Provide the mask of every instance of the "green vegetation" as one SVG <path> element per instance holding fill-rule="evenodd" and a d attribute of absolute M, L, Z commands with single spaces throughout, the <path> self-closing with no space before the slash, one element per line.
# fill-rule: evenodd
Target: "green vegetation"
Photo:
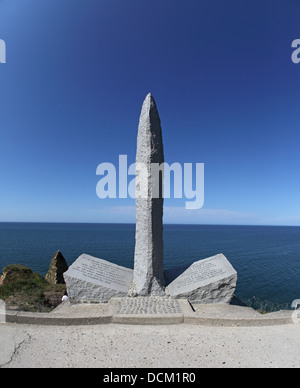
<path fill-rule="evenodd" d="M 9 308 L 15 308 L 22 311 L 49 312 L 60 303 L 65 291 L 65 285 L 56 285 L 50 284 L 39 274 L 34 272 L 28 267 L 17 264 L 6 266 L 0 279 L 0 299 L 4 300 Z"/>

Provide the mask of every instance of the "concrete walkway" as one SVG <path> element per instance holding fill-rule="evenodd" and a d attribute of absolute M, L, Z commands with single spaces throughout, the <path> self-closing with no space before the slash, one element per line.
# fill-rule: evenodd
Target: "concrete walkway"
<path fill-rule="evenodd" d="M 212 304 L 192 305 L 186 300 L 172 300 L 159 297 L 140 298 L 112 298 L 107 304 L 72 304 L 68 301 L 63 303 L 50 313 L 31 313 L 12 311 L 7 311 L 6 316 L 6 322 L 11 323 L 45 325 L 72 325 L 117 324 L 158 325 L 184 324 L 219 326 L 264 326 L 288 324 L 292 323 L 292 311 L 284 311 L 268 314 L 261 314 L 251 308 L 232 305 L 220 304 Z"/>
<path fill-rule="evenodd" d="M 180 301 L 176 304 L 153 299 L 149 301 L 135 299 L 127 301 L 115 299 L 107 304 L 83 304 L 75 305 L 65 302 L 50 314 L 7 312 L 6 317 L 7 323 L 0 324 L 0 367 L 6 368 L 25 367 L 94 367 L 113 368 L 117 367 L 132 368 L 148 367 L 152 368 L 211 367 L 300 367 L 300 324 L 292 324 L 292 310 L 262 315 L 248 307 L 225 305 L 191 305 L 186 301 Z"/>
<path fill-rule="evenodd" d="M 59 367 L 66 368 L 70 367 L 139 368 L 145 367 L 156 368 L 168 368 L 233 367 L 300 367 L 300 324 L 295 324 L 275 326 L 251 327 L 240 327 L 202 326 L 186 324 L 172 325 L 123 325 L 119 324 L 72 326 L 50 326 L 7 324 L 0 324 L 0 366 L 6 368 L 29 367 L 33 368 L 46 367 Z"/>

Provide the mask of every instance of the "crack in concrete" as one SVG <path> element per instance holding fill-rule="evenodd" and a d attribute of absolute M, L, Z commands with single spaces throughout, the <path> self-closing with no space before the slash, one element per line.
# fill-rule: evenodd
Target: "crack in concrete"
<path fill-rule="evenodd" d="M 6 356 L 10 360 L 0 363 L 0 369 L 4 367 L 9 365 L 13 360 L 17 352 L 25 342 L 29 342 L 31 341 L 31 337 L 29 333 L 23 332 L 23 333 L 25 336 L 25 338 L 17 338 L 13 337 L 13 343 L 14 341 L 13 348 L 14 349 L 8 350 L 10 353 L 11 354 Z"/>

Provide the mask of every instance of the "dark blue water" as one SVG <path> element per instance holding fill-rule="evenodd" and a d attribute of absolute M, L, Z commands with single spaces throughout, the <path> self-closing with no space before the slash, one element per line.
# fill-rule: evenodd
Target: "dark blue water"
<path fill-rule="evenodd" d="M 220 253 L 225 255 L 238 272 L 238 283 L 236 293 L 241 300 L 248 300 L 253 297 L 279 304 L 287 304 L 300 297 L 300 227 L 228 226 L 164 225 L 164 243 L 165 247 L 164 264 L 166 269 L 182 266 L 188 263 Z M 128 267 L 133 268 L 135 225 L 105 224 L 72 224 L 0 223 L 0 272 L 5 265 L 16 263 L 25 265 L 45 276 L 53 254 L 59 249 L 65 257 L 69 265 L 83 252 Z"/>

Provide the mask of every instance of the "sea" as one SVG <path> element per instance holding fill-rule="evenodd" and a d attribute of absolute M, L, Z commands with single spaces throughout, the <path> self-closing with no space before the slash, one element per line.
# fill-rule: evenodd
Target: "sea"
<path fill-rule="evenodd" d="M 236 296 L 252 307 L 269 311 L 275 311 L 282 308 L 290 308 L 293 300 L 300 299 L 300 227 L 259 226 L 175 225 L 164 225 L 164 268 L 169 269 L 185 266 L 195 261 L 221 253 L 226 256 L 238 273 L 238 281 L 236 291 Z M 6 265 L 18 263 L 29 267 L 44 276 L 47 272 L 53 255 L 59 249 L 70 266 L 82 252 L 130 268 L 134 267 L 135 224 L 92 224 L 50 223 L 0 223 L 0 274 Z"/>

